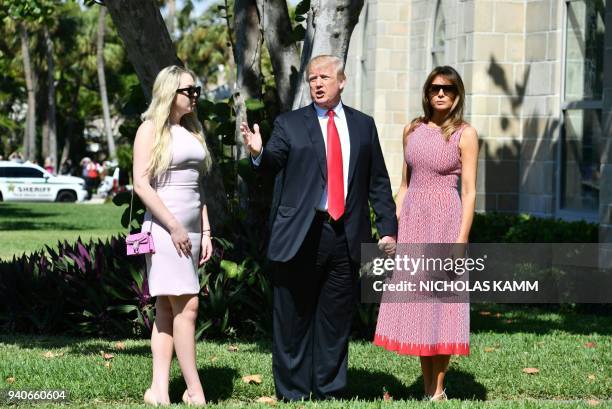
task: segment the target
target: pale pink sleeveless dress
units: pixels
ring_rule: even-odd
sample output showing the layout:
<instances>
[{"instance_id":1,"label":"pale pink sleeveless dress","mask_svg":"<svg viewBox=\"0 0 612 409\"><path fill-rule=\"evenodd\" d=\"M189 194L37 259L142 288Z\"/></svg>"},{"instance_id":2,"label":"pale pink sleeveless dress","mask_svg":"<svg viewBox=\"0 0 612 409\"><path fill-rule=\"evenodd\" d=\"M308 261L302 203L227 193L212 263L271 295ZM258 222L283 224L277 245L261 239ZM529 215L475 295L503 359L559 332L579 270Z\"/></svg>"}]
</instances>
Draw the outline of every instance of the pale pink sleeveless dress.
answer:
<instances>
[{"instance_id":1,"label":"pale pink sleeveless dress","mask_svg":"<svg viewBox=\"0 0 612 409\"><path fill-rule=\"evenodd\" d=\"M454 243L459 234L462 215L462 209L458 186L461 169L459 142L463 126L452 135L447 143L440 130L421 123L410 135L404 150L405 159L411 172L408 189L402 205L398 234L398 253L401 243ZM396 353L420 356L445 355L469 355L469 303L411 302L388 302L394 295L383 294L373 343Z\"/></svg>"},{"instance_id":2,"label":"pale pink sleeveless dress","mask_svg":"<svg viewBox=\"0 0 612 409\"><path fill-rule=\"evenodd\" d=\"M166 227L160 224L156 219L152 219L151 213L147 210L143 224L142 231L148 231L152 224L152 234L156 250L154 254L146 254L149 291L151 296L168 295L197 294L200 290L197 264L199 260L201 243L201 215L203 203L203 195L200 182L202 167L205 156L205 149L195 136L181 126L173 125L171 129L172 143L172 158L170 167L166 172L153 180L151 184L167 208L187 230L192 246L192 252L191 257L179 256Z\"/></svg>"}]
</instances>

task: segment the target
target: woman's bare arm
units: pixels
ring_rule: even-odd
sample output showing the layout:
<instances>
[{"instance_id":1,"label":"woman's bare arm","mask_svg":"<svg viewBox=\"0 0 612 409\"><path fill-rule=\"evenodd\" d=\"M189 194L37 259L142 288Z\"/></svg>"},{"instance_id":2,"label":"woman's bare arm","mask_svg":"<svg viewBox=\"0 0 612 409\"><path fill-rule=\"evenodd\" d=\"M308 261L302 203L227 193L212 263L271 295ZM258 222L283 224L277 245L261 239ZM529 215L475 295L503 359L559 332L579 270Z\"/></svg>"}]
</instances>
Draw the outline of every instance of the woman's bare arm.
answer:
<instances>
[{"instance_id":1,"label":"woman's bare arm","mask_svg":"<svg viewBox=\"0 0 612 409\"><path fill-rule=\"evenodd\" d=\"M402 170L402 178L399 190L396 197L396 214L398 221L401 214L401 210L410 180L410 170L407 165L405 158L405 153L409 136L410 124L405 126L403 131L402 144L402 155L403 153L402 162L403 163Z\"/></svg>"},{"instance_id":2,"label":"woman's bare arm","mask_svg":"<svg viewBox=\"0 0 612 409\"><path fill-rule=\"evenodd\" d=\"M478 151L479 149L477 132L473 127L469 126L463 130L459 144L461 156L461 187L462 215L460 232L456 242L463 243L467 243L474 216L476 195L476 184Z\"/></svg>"}]
</instances>

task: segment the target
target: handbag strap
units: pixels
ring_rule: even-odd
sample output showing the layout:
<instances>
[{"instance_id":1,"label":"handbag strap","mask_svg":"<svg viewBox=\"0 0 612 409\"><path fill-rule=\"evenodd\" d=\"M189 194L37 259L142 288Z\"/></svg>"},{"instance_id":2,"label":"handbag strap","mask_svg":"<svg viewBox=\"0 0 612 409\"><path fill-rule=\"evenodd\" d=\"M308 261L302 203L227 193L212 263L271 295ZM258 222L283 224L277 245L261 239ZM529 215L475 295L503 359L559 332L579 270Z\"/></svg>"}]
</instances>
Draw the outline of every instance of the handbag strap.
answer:
<instances>
[{"instance_id":1,"label":"handbag strap","mask_svg":"<svg viewBox=\"0 0 612 409\"><path fill-rule=\"evenodd\" d=\"M128 228L128 236L130 233L130 229L132 218L133 205L134 193L134 187L132 187L130 205L129 217ZM152 229L153 219L153 215L151 211L151 221L148 233L151 233Z\"/></svg>"}]
</instances>

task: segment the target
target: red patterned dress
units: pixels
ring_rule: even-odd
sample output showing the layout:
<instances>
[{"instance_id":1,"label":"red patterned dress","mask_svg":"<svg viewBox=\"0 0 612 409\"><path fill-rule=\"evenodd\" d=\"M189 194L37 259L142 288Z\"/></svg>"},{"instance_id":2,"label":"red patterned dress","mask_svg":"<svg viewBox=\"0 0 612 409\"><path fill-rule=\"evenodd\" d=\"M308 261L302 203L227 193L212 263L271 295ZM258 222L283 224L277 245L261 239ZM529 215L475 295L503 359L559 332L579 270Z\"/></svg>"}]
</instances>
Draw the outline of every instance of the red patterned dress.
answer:
<instances>
[{"instance_id":1,"label":"red patterned dress","mask_svg":"<svg viewBox=\"0 0 612 409\"><path fill-rule=\"evenodd\" d=\"M432 128L421 122L410 135L404 150L405 159L411 174L408 188L402 206L399 223L398 242L398 254L402 243L454 243L459 235L462 215L462 207L458 187L461 170L459 142L464 125L451 135L449 141L445 140L439 128ZM469 355L469 303L412 302L396 298L397 294L383 293L374 340L374 344L397 353L420 356L445 355Z\"/></svg>"}]
</instances>

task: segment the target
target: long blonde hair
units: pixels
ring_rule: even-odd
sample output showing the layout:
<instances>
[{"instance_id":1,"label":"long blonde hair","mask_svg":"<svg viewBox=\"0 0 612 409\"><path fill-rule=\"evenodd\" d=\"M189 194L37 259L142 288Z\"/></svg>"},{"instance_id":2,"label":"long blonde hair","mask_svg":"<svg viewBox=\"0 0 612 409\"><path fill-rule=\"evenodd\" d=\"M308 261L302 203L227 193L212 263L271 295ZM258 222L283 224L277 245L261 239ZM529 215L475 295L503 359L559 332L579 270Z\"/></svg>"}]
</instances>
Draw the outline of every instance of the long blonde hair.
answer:
<instances>
[{"instance_id":1,"label":"long blonde hair","mask_svg":"<svg viewBox=\"0 0 612 409\"><path fill-rule=\"evenodd\" d=\"M150 159L147 168L148 175L153 178L162 174L169 168L172 159L170 125L169 117L176 97L176 91L179 87L181 75L188 74L196 81L196 76L192 71L175 65L163 68L158 74L153 85L152 99L147 110L140 116L143 121L150 120L154 123L155 137ZM205 152L205 157L203 165L205 172L209 171L212 161L206 143L202 126L197 117L197 112L193 111L182 116L180 124L197 138L201 143Z\"/></svg>"},{"instance_id":2,"label":"long blonde hair","mask_svg":"<svg viewBox=\"0 0 612 409\"><path fill-rule=\"evenodd\" d=\"M412 132L420 123L428 123L432 119L434 111L431 105L429 95L429 90L435 78L440 75L452 83L458 89L452 105L441 126L441 131L444 138L448 141L451 135L465 123L463 117L465 94L464 84L458 72L450 66L438 66L429 74L423 86L422 93L422 104L424 115L416 118L411 123L408 133Z\"/></svg>"}]
</instances>

